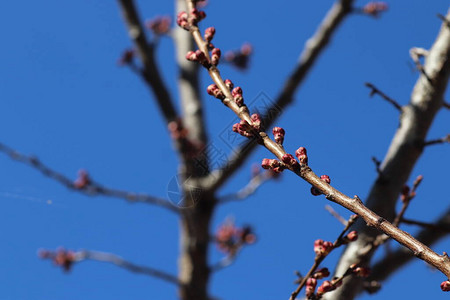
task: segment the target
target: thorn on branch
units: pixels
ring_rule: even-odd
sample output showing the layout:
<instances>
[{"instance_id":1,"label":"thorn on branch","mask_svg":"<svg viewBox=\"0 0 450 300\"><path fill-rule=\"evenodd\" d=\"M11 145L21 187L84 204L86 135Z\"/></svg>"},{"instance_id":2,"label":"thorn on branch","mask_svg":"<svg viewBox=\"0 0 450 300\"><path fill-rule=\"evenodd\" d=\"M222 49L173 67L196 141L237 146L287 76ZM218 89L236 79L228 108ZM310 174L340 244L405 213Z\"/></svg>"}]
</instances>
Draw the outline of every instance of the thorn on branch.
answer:
<instances>
[{"instance_id":1,"label":"thorn on branch","mask_svg":"<svg viewBox=\"0 0 450 300\"><path fill-rule=\"evenodd\" d=\"M385 100L392 104L397 110L401 112L402 110L402 106L396 101L388 96L371 83L367 82L364 85L371 89L370 93L370 97L372 97L376 94L377 94L383 98Z\"/></svg>"}]
</instances>

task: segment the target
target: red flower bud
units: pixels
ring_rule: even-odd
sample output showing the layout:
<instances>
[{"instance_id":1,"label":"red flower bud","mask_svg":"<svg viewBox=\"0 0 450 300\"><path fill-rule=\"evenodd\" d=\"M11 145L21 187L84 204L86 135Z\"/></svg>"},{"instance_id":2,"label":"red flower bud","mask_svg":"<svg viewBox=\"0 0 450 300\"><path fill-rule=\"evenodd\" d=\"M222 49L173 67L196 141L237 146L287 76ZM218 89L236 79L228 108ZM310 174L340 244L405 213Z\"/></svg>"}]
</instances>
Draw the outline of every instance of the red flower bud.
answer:
<instances>
[{"instance_id":1,"label":"red flower bud","mask_svg":"<svg viewBox=\"0 0 450 300\"><path fill-rule=\"evenodd\" d=\"M311 297L314 293L317 283L317 279L311 277L307 279L306 284L305 290L305 294L307 298Z\"/></svg>"},{"instance_id":2,"label":"red flower bud","mask_svg":"<svg viewBox=\"0 0 450 300\"><path fill-rule=\"evenodd\" d=\"M261 120L259 114L255 113L251 115L251 119L253 123L253 128L258 131L260 130L261 126Z\"/></svg>"},{"instance_id":3,"label":"red flower bud","mask_svg":"<svg viewBox=\"0 0 450 300\"><path fill-rule=\"evenodd\" d=\"M348 233L346 237L346 240L350 242L356 241L358 239L358 235L357 231L352 231Z\"/></svg>"},{"instance_id":4,"label":"red flower bud","mask_svg":"<svg viewBox=\"0 0 450 300\"><path fill-rule=\"evenodd\" d=\"M215 66L217 66L219 62L221 54L221 52L219 48L215 48L212 50L211 59L211 64Z\"/></svg>"},{"instance_id":5,"label":"red flower bud","mask_svg":"<svg viewBox=\"0 0 450 300\"><path fill-rule=\"evenodd\" d=\"M188 14L184 11L182 11L178 13L176 23L177 21L177 25L186 30L189 30L190 28L190 26L188 20Z\"/></svg>"},{"instance_id":6,"label":"red flower bud","mask_svg":"<svg viewBox=\"0 0 450 300\"><path fill-rule=\"evenodd\" d=\"M207 93L212 96L221 100L225 99L225 95L222 92L217 86L216 84L212 84L207 87Z\"/></svg>"},{"instance_id":7,"label":"red flower bud","mask_svg":"<svg viewBox=\"0 0 450 300\"><path fill-rule=\"evenodd\" d=\"M286 164L292 167L297 167L298 165L298 163L296 159L290 154L284 154L282 158L282 161Z\"/></svg>"},{"instance_id":8,"label":"red flower bud","mask_svg":"<svg viewBox=\"0 0 450 300\"><path fill-rule=\"evenodd\" d=\"M205 30L204 38L207 43L210 43L212 40L215 34L215 29L214 27L210 27L206 29Z\"/></svg>"},{"instance_id":9,"label":"red flower bud","mask_svg":"<svg viewBox=\"0 0 450 300\"><path fill-rule=\"evenodd\" d=\"M227 87L230 91L233 89L234 85L231 80L227 79L224 81L224 82Z\"/></svg>"},{"instance_id":10,"label":"red flower bud","mask_svg":"<svg viewBox=\"0 0 450 300\"><path fill-rule=\"evenodd\" d=\"M449 292L450 290L450 280L445 280L447 281L443 281L440 286L442 291Z\"/></svg>"},{"instance_id":11,"label":"red flower bud","mask_svg":"<svg viewBox=\"0 0 450 300\"><path fill-rule=\"evenodd\" d=\"M333 243L332 243L328 241L324 241L321 239L319 239L314 242L314 251L316 254L317 255L321 255L325 256L334 248Z\"/></svg>"},{"instance_id":12,"label":"red flower bud","mask_svg":"<svg viewBox=\"0 0 450 300\"><path fill-rule=\"evenodd\" d=\"M313 277L317 279L321 279L329 276L330 274L329 270L327 269L329 268L324 268L317 270L313 275Z\"/></svg>"},{"instance_id":13,"label":"red flower bud","mask_svg":"<svg viewBox=\"0 0 450 300\"><path fill-rule=\"evenodd\" d=\"M272 134L273 132L275 142L281 145L283 144L285 134L285 130L283 128L279 127L274 127L272 131Z\"/></svg>"},{"instance_id":14,"label":"red flower bud","mask_svg":"<svg viewBox=\"0 0 450 300\"><path fill-rule=\"evenodd\" d=\"M321 296L326 293L332 291L337 288L329 281L324 281L321 286L317 289L317 296Z\"/></svg>"},{"instance_id":15,"label":"red flower bud","mask_svg":"<svg viewBox=\"0 0 450 300\"><path fill-rule=\"evenodd\" d=\"M307 166L308 164L308 158L306 148L302 147L301 147L296 150L295 154L299 161L301 166Z\"/></svg>"}]
</instances>

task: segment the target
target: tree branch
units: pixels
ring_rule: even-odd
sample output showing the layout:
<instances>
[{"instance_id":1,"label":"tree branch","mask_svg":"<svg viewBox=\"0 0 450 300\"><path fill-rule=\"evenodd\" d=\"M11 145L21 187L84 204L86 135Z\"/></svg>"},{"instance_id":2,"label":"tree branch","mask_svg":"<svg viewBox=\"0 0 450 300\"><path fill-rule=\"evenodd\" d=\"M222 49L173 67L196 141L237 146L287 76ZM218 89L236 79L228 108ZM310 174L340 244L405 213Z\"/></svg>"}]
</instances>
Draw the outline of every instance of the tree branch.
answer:
<instances>
[{"instance_id":1,"label":"tree branch","mask_svg":"<svg viewBox=\"0 0 450 300\"><path fill-rule=\"evenodd\" d=\"M153 197L153 196L131 192L105 187L96 183L91 180L82 187L78 186L75 181L43 164L39 159L33 156L27 156L5 145L0 143L0 152L4 153L14 160L27 165L39 171L45 176L55 180L69 189L82 193L89 196L96 196L100 195L110 197L123 199L131 203L141 202L143 203L160 206L178 214L178 208L165 199Z\"/></svg>"},{"instance_id":2,"label":"tree branch","mask_svg":"<svg viewBox=\"0 0 450 300\"><path fill-rule=\"evenodd\" d=\"M400 104L396 101L388 96L372 84L373 83L366 82L365 85L366 86L371 89L370 95L371 97L376 94L377 94L383 98L385 100L390 103L400 112L402 111L402 108Z\"/></svg>"},{"instance_id":3,"label":"tree branch","mask_svg":"<svg viewBox=\"0 0 450 300\"><path fill-rule=\"evenodd\" d=\"M266 117L262 120L262 124L267 128L271 126L277 118L277 115L269 113L274 110L279 111L285 108L293 101L295 93L302 83L322 52L325 50L333 35L337 30L339 26L352 11L353 0L337 0L322 21L314 35L307 41L296 66L287 79L283 87L272 106L263 115ZM209 182L212 190L218 189L246 160L256 147L256 143L250 139L242 146L235 149L225 165L222 168L211 173Z\"/></svg>"},{"instance_id":4,"label":"tree branch","mask_svg":"<svg viewBox=\"0 0 450 300\"><path fill-rule=\"evenodd\" d=\"M412 92L410 103L404 106L400 121L401 125L394 136L388 151L380 167L382 174L375 182L370 191L366 204L370 209L392 221L395 214L395 204L401 191L423 150L423 144L429 128L437 112L442 106L443 98L448 82L450 71L450 30L448 26L443 25L436 39L425 60L424 68ZM361 256L359 250L372 242L379 233L367 227L362 222L357 225L359 229L360 237L357 242L349 245L343 254L336 270L336 274L342 274L350 264L363 262L367 264L374 252ZM343 287L329 295L326 299L353 299L362 285L360 280L352 278L345 282Z\"/></svg>"},{"instance_id":5,"label":"tree branch","mask_svg":"<svg viewBox=\"0 0 450 300\"><path fill-rule=\"evenodd\" d=\"M449 134L444 137L437 139L431 140L424 142L424 146L434 145L439 144L446 143L450 143L450 134Z\"/></svg>"},{"instance_id":6,"label":"tree branch","mask_svg":"<svg viewBox=\"0 0 450 300\"><path fill-rule=\"evenodd\" d=\"M145 33L133 0L118 0L121 7L122 13L128 28L128 33L130 37L135 44L138 53L143 65L142 75L144 79L151 88L155 96L159 108L167 123L173 121L178 117L171 97L167 87L162 78L154 57L154 49L152 45L148 43Z\"/></svg>"},{"instance_id":7,"label":"tree branch","mask_svg":"<svg viewBox=\"0 0 450 300\"><path fill-rule=\"evenodd\" d=\"M150 267L138 265L130 262L114 254L96 251L88 250L82 250L76 253L77 262L89 260L111 263L127 270L131 272L136 273L142 274L157 278L177 285L181 285L177 277L162 271Z\"/></svg>"},{"instance_id":8,"label":"tree branch","mask_svg":"<svg viewBox=\"0 0 450 300\"><path fill-rule=\"evenodd\" d=\"M405 248L401 247L377 261L371 268L371 274L368 280L383 281L387 279L397 271L412 260L414 256L412 252ZM423 229L416 235L417 239L428 245L431 245L436 243L450 234L450 209L449 209L435 222L433 222L434 227L427 227ZM436 230L436 228L440 228L442 230Z\"/></svg>"},{"instance_id":9,"label":"tree branch","mask_svg":"<svg viewBox=\"0 0 450 300\"><path fill-rule=\"evenodd\" d=\"M450 279L450 258L445 254L441 256L389 222L364 205L358 197L351 198L338 191L316 175L307 164L308 159L305 148L301 147L295 152L301 164L290 154L286 153L281 143L273 141L265 132L261 131L259 124L259 115L250 115L249 111L239 96L243 91L239 88L234 89L232 93L221 77L220 73L209 54L208 43L203 39L197 24L201 15L198 11L194 10L195 4L193 0L186 0L191 13L179 18L179 25L189 30L193 36L201 52L192 59L202 64L207 70L214 84L207 89L211 94L218 98L242 120L237 124L236 131L245 136L254 138L281 161L267 159L263 160L263 167L272 169L277 172L288 169L312 185L317 193L325 194L328 200L335 202L355 213L363 219L367 225L381 231L412 251L419 258L434 266ZM450 33L444 31L443 37L447 38ZM450 37L447 41L450 53ZM438 52L443 51L440 46ZM434 75L435 72L427 72ZM412 103L416 104L414 98ZM346 273L350 262L346 268Z\"/></svg>"}]
</instances>

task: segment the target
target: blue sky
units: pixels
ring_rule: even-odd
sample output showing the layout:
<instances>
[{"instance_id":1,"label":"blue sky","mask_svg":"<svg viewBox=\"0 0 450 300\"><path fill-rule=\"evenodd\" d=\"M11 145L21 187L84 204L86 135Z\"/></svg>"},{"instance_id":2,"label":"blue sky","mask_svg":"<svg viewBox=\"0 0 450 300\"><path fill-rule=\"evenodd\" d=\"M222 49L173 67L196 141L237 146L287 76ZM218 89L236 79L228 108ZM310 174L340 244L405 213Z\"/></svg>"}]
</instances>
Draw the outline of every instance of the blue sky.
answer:
<instances>
[{"instance_id":1,"label":"blue sky","mask_svg":"<svg viewBox=\"0 0 450 300\"><path fill-rule=\"evenodd\" d=\"M131 45L115 1L24 1L0 2L0 22L3 44L0 50L0 141L24 153L37 155L43 162L74 178L79 168L86 168L95 180L107 186L167 197L167 185L177 173L177 158L148 88L129 69L117 67L117 60L123 50ZM73 249L90 249L115 253L133 262L159 268L175 273L178 250L178 222L176 217L159 208L102 197L90 198L70 191L29 168L0 155L0 255L3 259L0 270L0 300L57 299L176 299L176 291L170 284L128 272L111 265L94 262L81 263L68 275L36 257L36 249L63 246ZM410 47L430 48L441 24L435 13L446 14L448 1L389 1L390 10L379 19L356 15L347 19L304 83L295 100L276 123L286 130L285 148L292 152L300 146L307 147L312 168L318 173L330 175L333 185L345 193L365 197L376 175L371 157L382 159L398 124L398 112L378 98L369 98L364 82L371 82L402 104L406 104L418 75L409 57ZM287 172L279 181L266 184L255 195L243 202L226 205L217 210L213 230L228 216L233 216L238 224L253 224L259 241L244 250L234 265L216 274L212 279L211 294L226 299L286 299L293 289L294 270L307 271L313 260L313 241L318 238L334 240L341 230L339 223L323 209L327 201L322 197L311 197L308 185ZM250 69L242 73L228 66L222 66L222 74L244 88L246 100L256 102L261 92L269 98L275 97L287 75L293 67L304 44L331 5L333 1L260 1L257 6L251 1L212 1L206 10L208 17L200 26L216 26L215 44L224 51L238 48L244 42L252 43L255 50ZM410 182L421 173L425 178L407 214L409 218L431 221L447 208L449 200L438 187L448 184L447 170L450 163L448 146L435 146L426 150L413 172ZM438 289L445 276L431 270L421 261L415 261L386 283L377 298L443 299L448 296ZM206 94L204 99L209 136L226 154L231 150L221 142L220 135L234 119L233 113ZM173 95L177 97L173 44L168 37L159 44L158 60ZM237 175L221 191L221 195L235 191L247 183L252 165L271 155L264 149L258 149ZM169 1L137 1L143 18L173 13L173 3ZM449 133L448 111L440 111L428 137L437 138ZM450 243L447 239L431 247L438 252L449 251ZM332 268L338 256L334 254L322 264ZM211 263L220 259L220 254L211 246ZM211 82L203 72L201 85L205 87ZM344 216L350 216L347 211L334 206ZM361 7L367 1L356 1Z\"/></svg>"}]
</instances>

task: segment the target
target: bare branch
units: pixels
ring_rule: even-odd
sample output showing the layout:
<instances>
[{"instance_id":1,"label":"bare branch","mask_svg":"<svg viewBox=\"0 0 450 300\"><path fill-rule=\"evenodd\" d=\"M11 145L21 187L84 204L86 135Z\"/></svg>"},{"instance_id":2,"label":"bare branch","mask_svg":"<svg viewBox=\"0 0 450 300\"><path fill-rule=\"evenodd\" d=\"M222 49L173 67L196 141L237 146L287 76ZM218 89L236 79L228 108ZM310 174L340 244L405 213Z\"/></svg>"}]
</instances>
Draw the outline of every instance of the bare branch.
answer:
<instances>
[{"instance_id":1,"label":"bare branch","mask_svg":"<svg viewBox=\"0 0 450 300\"><path fill-rule=\"evenodd\" d=\"M88 250L75 251L67 250L63 248L60 248L55 251L47 250L39 250L38 254L40 258L52 260L55 265L62 267L65 272L70 271L73 267L74 264L84 261L90 260L111 263L134 273L144 274L153 277L178 285L181 284L176 277L165 272L150 267L142 266L132 263L114 254L96 251Z\"/></svg>"},{"instance_id":2,"label":"bare branch","mask_svg":"<svg viewBox=\"0 0 450 300\"><path fill-rule=\"evenodd\" d=\"M302 289L305 285L307 281L313 274L317 269L322 261L326 258L329 253L336 248L342 245L344 235L348 230L355 222L357 220L357 216L351 216L347 222L346 220L346 225L338 237L332 245L331 249L325 253L316 253L313 265L305 276L301 279L299 284L295 291L291 293L289 300L295 300L298 295Z\"/></svg>"},{"instance_id":3,"label":"bare branch","mask_svg":"<svg viewBox=\"0 0 450 300\"><path fill-rule=\"evenodd\" d=\"M414 258L414 254L406 248L400 247L395 251L376 262L371 268L371 274L368 280L384 281L409 262ZM436 243L450 234L450 209L448 209L436 222L433 222L434 226L426 227L416 235L417 239L428 245L431 245ZM435 229L439 227L439 231Z\"/></svg>"},{"instance_id":4,"label":"bare branch","mask_svg":"<svg viewBox=\"0 0 450 300\"><path fill-rule=\"evenodd\" d=\"M402 106L396 101L388 96L372 84L373 83L366 82L365 85L366 86L371 89L370 95L371 97L376 94L377 94L390 103L400 112L402 111Z\"/></svg>"},{"instance_id":5,"label":"bare branch","mask_svg":"<svg viewBox=\"0 0 450 300\"><path fill-rule=\"evenodd\" d=\"M122 13L127 25L129 35L135 44L139 56L142 62L143 66L142 76L151 88L156 98L159 108L167 123L171 122L177 118L177 114L171 97L167 87L162 78L154 57L154 49L152 45L148 43L145 33L133 0L118 0L122 10Z\"/></svg>"},{"instance_id":6,"label":"bare branch","mask_svg":"<svg viewBox=\"0 0 450 300\"><path fill-rule=\"evenodd\" d=\"M273 110L279 111L285 108L293 101L295 93L321 54L326 48L339 26L350 13L351 15L353 0L337 0L322 21L314 35L307 41L296 66L287 79L281 91L277 97L273 105L262 115L267 116L262 120L262 124L268 128L274 123L278 116L270 113ZM255 140L249 140L242 146L234 150L228 161L222 168L211 173L210 178L211 189L214 190L220 187L245 161L256 147Z\"/></svg>"},{"instance_id":7,"label":"bare branch","mask_svg":"<svg viewBox=\"0 0 450 300\"><path fill-rule=\"evenodd\" d=\"M342 224L345 226L349 225L348 224L348 221L346 220L338 213L329 205L325 205L325 209L334 217Z\"/></svg>"},{"instance_id":8,"label":"bare branch","mask_svg":"<svg viewBox=\"0 0 450 300\"><path fill-rule=\"evenodd\" d=\"M450 143L450 134L445 135L447 136L441 138L424 142L424 146L428 146L433 145L445 143Z\"/></svg>"},{"instance_id":9,"label":"bare branch","mask_svg":"<svg viewBox=\"0 0 450 300\"><path fill-rule=\"evenodd\" d=\"M243 102L241 88L234 88L232 94L229 87L222 78L213 57L209 53L208 42L204 40L197 25L198 21L202 19L202 14L195 10L195 4L193 0L187 0L190 14L185 13L179 20L179 25L189 30L193 36L199 49L197 53L191 52L189 55L192 61L196 61L205 67L214 83L208 89L208 93L219 99L240 118L241 122L237 124L235 131L247 137L255 138L257 142L269 150L279 161L275 159L264 159L262 164L264 168L272 169L277 172L288 169L312 185L316 193L324 194L328 200L335 202L353 212L362 218L368 226L381 231L412 251L419 258L434 266L450 279L450 258L445 254L441 256L408 234L378 215L363 204L359 197L350 198L329 185L324 178L317 176L307 164L308 159L305 148L301 147L295 152L300 163L290 154L286 153L282 145L272 140L266 133L261 131L259 116L255 114L250 116L250 112ZM446 57L450 57L450 32L441 31L443 37L448 38L444 44L437 47L436 54L431 50L430 57L434 55L444 56L439 52L444 51ZM442 72L448 79L449 72L443 72L437 67L430 73L434 76L442 76ZM440 103L436 103L430 107L433 116L439 108ZM444 91L447 82L441 86L440 94ZM408 126L404 125L398 130L409 130ZM420 129L422 134L426 133L428 127ZM439 59L438 66L444 67L444 63ZM413 99L412 104L418 104L416 99ZM346 272L350 263L342 274ZM406 112L402 115L409 116ZM427 121L431 124L431 118ZM433 96L428 93L427 97Z\"/></svg>"},{"instance_id":10,"label":"bare branch","mask_svg":"<svg viewBox=\"0 0 450 300\"><path fill-rule=\"evenodd\" d=\"M431 80L428 75L427 75L421 62L420 63L420 59L421 57L425 57L429 54L428 50L421 48L415 47L410 49L410 55L416 66L417 70L419 70L424 76L427 80L431 82Z\"/></svg>"},{"instance_id":11,"label":"bare branch","mask_svg":"<svg viewBox=\"0 0 450 300\"><path fill-rule=\"evenodd\" d=\"M76 256L78 262L89 260L111 263L132 272L146 275L160 279L177 285L182 285L179 281L176 276L167 273L156 269L145 266L138 265L130 262L114 254L102 252L87 250L83 250L79 252L78 251Z\"/></svg>"},{"instance_id":12,"label":"bare branch","mask_svg":"<svg viewBox=\"0 0 450 300\"><path fill-rule=\"evenodd\" d=\"M106 187L98 184L90 180L89 183L82 187L76 185L75 181L56 171L43 164L37 157L25 155L5 145L0 143L0 151L8 155L12 159L25 164L39 171L45 176L55 180L69 189L82 193L89 196L104 196L123 199L131 203L135 203L140 202L159 206L167 209L173 212L178 212L178 208L165 199L155 197L145 194L140 194Z\"/></svg>"},{"instance_id":13,"label":"bare branch","mask_svg":"<svg viewBox=\"0 0 450 300\"><path fill-rule=\"evenodd\" d=\"M236 193L231 194L221 197L218 201L218 203L225 203L233 201L238 201L243 200L249 197L255 193L259 187L260 187L266 182L274 178L274 172L270 171L264 171L266 172L261 172L251 178L247 185L240 190Z\"/></svg>"},{"instance_id":14,"label":"bare branch","mask_svg":"<svg viewBox=\"0 0 450 300\"><path fill-rule=\"evenodd\" d=\"M391 220L395 217L395 205L401 190L409 177L415 164L424 150L422 146L429 129L436 114L442 106L443 96L447 87L450 73L450 30L448 26L443 25L425 60L423 68L427 75L421 74L418 79L411 95L410 103L403 107L403 112L401 116L401 125L397 130L380 168L384 178L378 177L371 189L365 204L371 209ZM363 223L358 224L360 236L357 242L349 245L340 260L336 272L340 273L344 272L350 263L364 261L369 262L373 252L365 256L360 256L358 250L371 243L379 233L366 227ZM361 281L352 278L345 282L343 287L330 295L327 299L353 299L361 287Z\"/></svg>"},{"instance_id":15,"label":"bare branch","mask_svg":"<svg viewBox=\"0 0 450 300\"><path fill-rule=\"evenodd\" d=\"M405 218L403 218L401 219L401 223L402 223L410 225L415 225L423 228L427 228L432 230L443 231L449 233L450 233L450 227L441 226L433 223L429 223L416 220L409 219Z\"/></svg>"}]
</instances>

